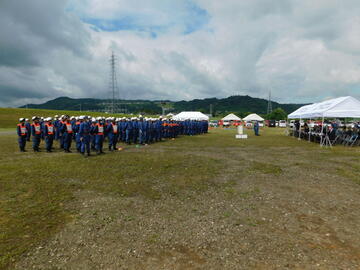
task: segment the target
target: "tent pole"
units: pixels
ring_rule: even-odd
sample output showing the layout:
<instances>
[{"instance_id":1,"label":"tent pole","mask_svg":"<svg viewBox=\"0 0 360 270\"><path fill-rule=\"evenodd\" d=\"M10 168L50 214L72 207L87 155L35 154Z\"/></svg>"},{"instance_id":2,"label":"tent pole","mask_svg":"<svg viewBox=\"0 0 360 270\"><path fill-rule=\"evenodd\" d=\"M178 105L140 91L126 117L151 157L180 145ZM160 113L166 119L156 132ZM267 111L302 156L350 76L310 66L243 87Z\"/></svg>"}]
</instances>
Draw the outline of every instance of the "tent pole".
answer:
<instances>
[{"instance_id":1,"label":"tent pole","mask_svg":"<svg viewBox=\"0 0 360 270\"><path fill-rule=\"evenodd\" d=\"M324 125L324 116L323 114L322 121L322 128L321 132L320 136L321 134L320 145L322 148L323 144L323 139Z\"/></svg>"},{"instance_id":2,"label":"tent pole","mask_svg":"<svg viewBox=\"0 0 360 270\"><path fill-rule=\"evenodd\" d=\"M311 139L311 130L312 132L311 123L311 119L310 117L310 121L309 126L310 124L309 129L309 135L308 138L309 136L308 140L310 143Z\"/></svg>"}]
</instances>

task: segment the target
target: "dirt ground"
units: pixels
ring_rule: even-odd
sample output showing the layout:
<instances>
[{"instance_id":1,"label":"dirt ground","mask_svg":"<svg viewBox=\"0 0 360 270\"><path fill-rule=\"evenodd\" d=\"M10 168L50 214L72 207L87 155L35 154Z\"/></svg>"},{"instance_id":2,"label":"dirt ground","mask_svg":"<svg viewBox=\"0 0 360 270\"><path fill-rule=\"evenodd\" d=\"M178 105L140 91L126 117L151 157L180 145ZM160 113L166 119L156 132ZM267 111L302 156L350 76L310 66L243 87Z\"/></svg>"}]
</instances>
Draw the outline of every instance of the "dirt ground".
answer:
<instances>
[{"instance_id":1,"label":"dirt ground","mask_svg":"<svg viewBox=\"0 0 360 270\"><path fill-rule=\"evenodd\" d=\"M343 164L358 164L359 154L340 155L325 151L314 155L313 148L294 147L285 145L264 147L256 144L236 148L224 146L221 152L218 147L199 147L187 153L205 158L216 158L222 161L223 172L214 178L203 191L188 190L180 195L164 194L160 200L150 200L142 196L120 197L87 190L75 191L76 200L67 205L68 210L75 213L72 221L50 239L28 252L15 265L15 269L360 269L360 184L338 173L338 166L348 168ZM148 151L167 151L171 149L167 144Z\"/></svg>"}]
</instances>

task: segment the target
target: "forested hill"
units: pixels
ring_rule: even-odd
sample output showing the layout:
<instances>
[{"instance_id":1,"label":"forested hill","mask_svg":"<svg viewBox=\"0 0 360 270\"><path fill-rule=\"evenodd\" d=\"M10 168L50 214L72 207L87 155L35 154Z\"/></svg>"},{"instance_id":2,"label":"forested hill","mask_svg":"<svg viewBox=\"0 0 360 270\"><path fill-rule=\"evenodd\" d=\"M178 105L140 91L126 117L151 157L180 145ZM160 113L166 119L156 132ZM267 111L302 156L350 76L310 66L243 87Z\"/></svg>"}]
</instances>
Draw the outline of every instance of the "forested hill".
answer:
<instances>
[{"instance_id":1,"label":"forested hill","mask_svg":"<svg viewBox=\"0 0 360 270\"><path fill-rule=\"evenodd\" d=\"M116 102L118 111L129 113L137 113L160 114L162 113L162 107L166 108L166 112L197 111L208 113L212 110L213 115L223 115L231 112L236 113L240 116L250 112L261 114L266 114L267 111L268 101L264 99L249 97L251 96L229 96L231 97L220 99L216 98L196 99L189 101L179 101L175 102L171 101L130 100L119 100ZM21 107L23 108L50 109L55 110L96 111L103 112L108 110L110 101L109 100L86 98L76 99L65 97L61 97L48 101L42 104L28 104ZM281 108L286 112L290 113L304 104L281 104L276 102L272 102L272 109Z\"/></svg>"}]
</instances>

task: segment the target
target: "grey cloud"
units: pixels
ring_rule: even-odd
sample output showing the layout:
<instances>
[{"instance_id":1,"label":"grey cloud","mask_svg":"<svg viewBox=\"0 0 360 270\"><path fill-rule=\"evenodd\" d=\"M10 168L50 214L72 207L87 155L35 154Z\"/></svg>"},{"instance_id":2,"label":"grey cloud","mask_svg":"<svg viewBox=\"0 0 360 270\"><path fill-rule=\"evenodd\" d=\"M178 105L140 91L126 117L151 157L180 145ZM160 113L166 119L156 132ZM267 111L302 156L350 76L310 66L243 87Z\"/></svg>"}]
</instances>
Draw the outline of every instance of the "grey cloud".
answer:
<instances>
[{"instance_id":1,"label":"grey cloud","mask_svg":"<svg viewBox=\"0 0 360 270\"><path fill-rule=\"evenodd\" d=\"M118 84L121 98L134 99L182 99L229 96L235 93L266 97L270 88L277 101L295 102L310 102L330 96L335 96L351 93L360 98L360 74L357 70L360 63L360 41L358 27L360 23L360 2L353 0L346 1L334 0L305 1L287 0L268 1L264 0L225 1L195 0L211 15L208 28L183 36L172 33L153 39L129 32L94 33L73 13L66 12L67 1L34 0L30 1L2 0L0 4L0 105L22 105L18 102L42 100L65 95L75 97L100 97L105 98L110 96L108 84L109 74L108 60L111 50L115 51L118 61Z\"/></svg>"}]
</instances>

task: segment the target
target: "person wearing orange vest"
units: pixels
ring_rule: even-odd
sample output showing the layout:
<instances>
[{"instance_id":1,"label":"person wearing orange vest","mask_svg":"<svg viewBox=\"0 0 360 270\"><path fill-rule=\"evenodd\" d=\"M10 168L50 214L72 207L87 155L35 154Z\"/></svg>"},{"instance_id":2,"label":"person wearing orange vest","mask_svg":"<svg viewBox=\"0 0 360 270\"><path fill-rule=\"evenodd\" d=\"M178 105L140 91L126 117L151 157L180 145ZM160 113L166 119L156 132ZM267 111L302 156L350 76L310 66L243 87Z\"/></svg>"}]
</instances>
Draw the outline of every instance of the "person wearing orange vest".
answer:
<instances>
[{"instance_id":1,"label":"person wearing orange vest","mask_svg":"<svg viewBox=\"0 0 360 270\"><path fill-rule=\"evenodd\" d=\"M97 154L104 154L103 149L104 131L104 125L103 125L101 117L99 117L96 119L97 121L94 127L93 128L93 134L95 137L95 147Z\"/></svg>"},{"instance_id":2,"label":"person wearing orange vest","mask_svg":"<svg viewBox=\"0 0 360 270\"><path fill-rule=\"evenodd\" d=\"M32 145L34 152L40 152L39 145L40 147L41 136L42 132L41 130L41 126L39 122L39 118L37 116L33 116L35 117L32 117L33 123L31 126L32 133L32 137L33 145Z\"/></svg>"},{"instance_id":3,"label":"person wearing orange vest","mask_svg":"<svg viewBox=\"0 0 360 270\"><path fill-rule=\"evenodd\" d=\"M68 115L67 117L66 115L65 120L62 126L63 142L64 152L69 153L71 153L70 147L71 147L72 140L73 134L73 126L71 122L70 121Z\"/></svg>"},{"instance_id":4,"label":"person wearing orange vest","mask_svg":"<svg viewBox=\"0 0 360 270\"><path fill-rule=\"evenodd\" d=\"M118 129L118 125L115 121L115 117L112 117L106 128L106 133L108 134L109 144L109 151L111 151L116 150L116 146L118 139L118 133L119 135Z\"/></svg>"},{"instance_id":5,"label":"person wearing orange vest","mask_svg":"<svg viewBox=\"0 0 360 270\"><path fill-rule=\"evenodd\" d=\"M19 121L21 123L17 124L17 129L18 139L19 147L21 152L26 152L25 148L27 139L28 130L25 124L25 120L24 118L20 118Z\"/></svg>"},{"instance_id":6,"label":"person wearing orange vest","mask_svg":"<svg viewBox=\"0 0 360 270\"><path fill-rule=\"evenodd\" d=\"M54 139L55 129L54 125L52 123L52 118L50 117L45 119L44 128L44 135L46 146L46 150L48 153L52 152L52 148Z\"/></svg>"}]
</instances>

